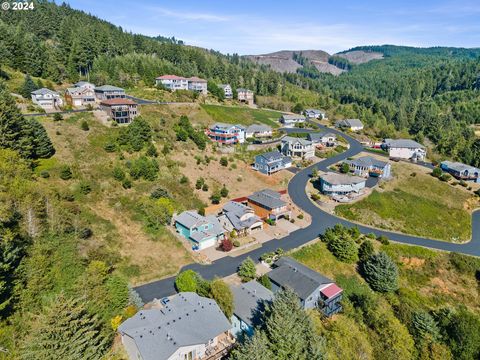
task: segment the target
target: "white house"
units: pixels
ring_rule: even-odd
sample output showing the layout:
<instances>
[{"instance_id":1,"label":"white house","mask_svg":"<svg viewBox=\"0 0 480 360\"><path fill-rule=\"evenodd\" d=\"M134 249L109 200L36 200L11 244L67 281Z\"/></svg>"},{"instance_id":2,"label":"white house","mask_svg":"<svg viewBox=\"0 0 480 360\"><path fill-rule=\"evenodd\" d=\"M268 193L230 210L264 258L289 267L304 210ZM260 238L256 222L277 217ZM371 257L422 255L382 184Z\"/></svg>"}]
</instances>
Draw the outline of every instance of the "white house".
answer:
<instances>
[{"instance_id":1,"label":"white house","mask_svg":"<svg viewBox=\"0 0 480 360\"><path fill-rule=\"evenodd\" d=\"M371 156L364 156L354 159L344 161L350 166L350 171L359 176L369 176L385 178L391 178L391 167L390 163L384 161L378 160Z\"/></svg>"},{"instance_id":2,"label":"white house","mask_svg":"<svg viewBox=\"0 0 480 360\"><path fill-rule=\"evenodd\" d=\"M254 124L249 126L248 126L245 132L245 137L247 138L258 137L256 138L267 137L271 137L272 135L272 129L271 127L267 125Z\"/></svg>"},{"instance_id":3,"label":"white house","mask_svg":"<svg viewBox=\"0 0 480 360\"><path fill-rule=\"evenodd\" d=\"M335 146L337 143L337 138L335 134L330 132L312 132L314 133L309 133L307 137L308 140L313 141L311 142L316 145L329 146L327 147Z\"/></svg>"},{"instance_id":4,"label":"white house","mask_svg":"<svg viewBox=\"0 0 480 360\"><path fill-rule=\"evenodd\" d=\"M336 127L341 128L348 129L352 131L359 131L363 129L364 127L363 123L358 119L343 119L345 120L340 120L335 123Z\"/></svg>"},{"instance_id":5,"label":"white house","mask_svg":"<svg viewBox=\"0 0 480 360\"><path fill-rule=\"evenodd\" d=\"M72 106L77 107L82 106L91 105L95 104L96 99L95 94L95 85L91 83L85 81L81 81L74 84L74 87L65 89L65 99L66 103Z\"/></svg>"},{"instance_id":6,"label":"white house","mask_svg":"<svg viewBox=\"0 0 480 360\"><path fill-rule=\"evenodd\" d=\"M160 308L142 309L132 317L126 320L119 326L118 331L121 337L122 343L130 360L191 360L220 359L222 354L229 350L235 341L231 333L232 325L220 309L215 300L208 298L202 297L192 292L181 292L170 298L168 303Z\"/></svg>"},{"instance_id":7,"label":"white house","mask_svg":"<svg viewBox=\"0 0 480 360\"><path fill-rule=\"evenodd\" d=\"M300 158L305 159L313 157L315 154L315 149L313 144L311 141L301 138L287 136L282 139L281 145L281 149L282 153L286 156L290 156L293 158Z\"/></svg>"},{"instance_id":8,"label":"white house","mask_svg":"<svg viewBox=\"0 0 480 360\"><path fill-rule=\"evenodd\" d=\"M223 123L215 123L207 129L205 133L210 139L212 141L225 145L230 145L239 143L243 143L245 140L245 128L241 125L235 125Z\"/></svg>"},{"instance_id":9,"label":"white house","mask_svg":"<svg viewBox=\"0 0 480 360\"><path fill-rule=\"evenodd\" d=\"M322 120L327 118L325 112L321 110L313 109L308 109L304 110L304 115L309 118L321 119Z\"/></svg>"},{"instance_id":10,"label":"white house","mask_svg":"<svg viewBox=\"0 0 480 360\"><path fill-rule=\"evenodd\" d=\"M59 94L59 93L46 88L43 88L36 90L31 93L32 102L37 105L44 109L53 109L62 106L63 102Z\"/></svg>"},{"instance_id":11,"label":"white house","mask_svg":"<svg viewBox=\"0 0 480 360\"><path fill-rule=\"evenodd\" d=\"M219 87L224 91L224 95L225 99L232 99L233 97L233 91L230 85L228 84L220 84Z\"/></svg>"},{"instance_id":12,"label":"white house","mask_svg":"<svg viewBox=\"0 0 480 360\"><path fill-rule=\"evenodd\" d=\"M186 78L174 75L162 75L164 76L157 77L156 80L156 85L162 85L166 88L172 91L179 90L188 90L188 81Z\"/></svg>"},{"instance_id":13,"label":"white house","mask_svg":"<svg viewBox=\"0 0 480 360\"><path fill-rule=\"evenodd\" d=\"M286 127L292 127L296 125L296 124L305 123L306 119L307 118L303 115L292 114L294 115L286 114L285 114L280 117L279 121Z\"/></svg>"},{"instance_id":14,"label":"white house","mask_svg":"<svg viewBox=\"0 0 480 360\"><path fill-rule=\"evenodd\" d=\"M188 84L188 90L200 93L204 95L208 94L207 93L207 80L202 79L198 77L189 77L191 78L187 78Z\"/></svg>"},{"instance_id":15,"label":"white house","mask_svg":"<svg viewBox=\"0 0 480 360\"><path fill-rule=\"evenodd\" d=\"M400 159L411 160L415 161L419 160L421 161L425 159L426 153L425 147L413 140L409 139L385 139L381 147L389 152L389 157L393 159Z\"/></svg>"},{"instance_id":16,"label":"white house","mask_svg":"<svg viewBox=\"0 0 480 360\"><path fill-rule=\"evenodd\" d=\"M321 183L321 189L322 193L334 196L335 195L348 195L352 193L360 193L364 187L365 189L366 179L361 177L342 174L332 172L328 172L320 177Z\"/></svg>"},{"instance_id":17,"label":"white house","mask_svg":"<svg viewBox=\"0 0 480 360\"><path fill-rule=\"evenodd\" d=\"M253 105L254 103L254 94L251 90L243 88L237 88L237 98L239 102L241 102L245 103L249 105Z\"/></svg>"}]
</instances>

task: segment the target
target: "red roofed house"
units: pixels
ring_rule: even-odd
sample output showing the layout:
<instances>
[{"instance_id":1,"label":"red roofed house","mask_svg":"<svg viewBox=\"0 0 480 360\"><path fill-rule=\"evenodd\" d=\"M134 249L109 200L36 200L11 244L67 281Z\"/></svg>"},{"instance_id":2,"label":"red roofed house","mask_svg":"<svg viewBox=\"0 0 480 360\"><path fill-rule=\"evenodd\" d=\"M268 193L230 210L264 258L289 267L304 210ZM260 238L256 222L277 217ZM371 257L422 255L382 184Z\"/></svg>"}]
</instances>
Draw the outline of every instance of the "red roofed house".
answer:
<instances>
[{"instance_id":1,"label":"red roofed house","mask_svg":"<svg viewBox=\"0 0 480 360\"><path fill-rule=\"evenodd\" d=\"M181 90L187 90L199 92L205 95L207 94L207 81L203 79L196 77L185 78L175 75L164 75L156 78L156 85L162 85L166 88L172 91Z\"/></svg>"},{"instance_id":2,"label":"red roofed house","mask_svg":"<svg viewBox=\"0 0 480 360\"><path fill-rule=\"evenodd\" d=\"M138 108L137 110L138 104L131 99L123 98L115 98L113 99L105 100L101 101L100 105L100 109L106 112L111 119L115 121L119 124L127 124L131 123L134 118L139 115Z\"/></svg>"}]
</instances>

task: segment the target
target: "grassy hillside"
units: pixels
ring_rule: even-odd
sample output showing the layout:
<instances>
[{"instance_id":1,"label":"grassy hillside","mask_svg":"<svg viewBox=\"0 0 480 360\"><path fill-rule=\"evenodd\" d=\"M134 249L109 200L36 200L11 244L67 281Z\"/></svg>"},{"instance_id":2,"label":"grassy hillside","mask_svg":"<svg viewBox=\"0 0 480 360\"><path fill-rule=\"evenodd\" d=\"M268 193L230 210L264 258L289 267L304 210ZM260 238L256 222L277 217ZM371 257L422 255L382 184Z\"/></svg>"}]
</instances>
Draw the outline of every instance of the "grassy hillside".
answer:
<instances>
[{"instance_id":1,"label":"grassy hillside","mask_svg":"<svg viewBox=\"0 0 480 360\"><path fill-rule=\"evenodd\" d=\"M267 110L260 110L243 107L233 107L214 105L202 105L202 107L211 117L211 118L217 122L222 122L234 124L250 125L256 123L261 123L275 128L279 127L278 120L282 114L280 112Z\"/></svg>"}]
</instances>

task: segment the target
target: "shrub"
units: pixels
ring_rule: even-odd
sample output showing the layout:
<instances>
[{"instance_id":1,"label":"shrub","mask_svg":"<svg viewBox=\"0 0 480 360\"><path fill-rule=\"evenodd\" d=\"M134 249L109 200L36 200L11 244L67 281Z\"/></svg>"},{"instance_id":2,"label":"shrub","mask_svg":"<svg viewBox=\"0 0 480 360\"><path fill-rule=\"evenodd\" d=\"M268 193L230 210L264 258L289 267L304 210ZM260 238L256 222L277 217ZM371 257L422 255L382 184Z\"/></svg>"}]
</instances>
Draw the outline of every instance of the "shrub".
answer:
<instances>
[{"instance_id":1,"label":"shrub","mask_svg":"<svg viewBox=\"0 0 480 360\"><path fill-rule=\"evenodd\" d=\"M272 219L269 218L265 220L265 224L266 223L271 226L275 226L275 221Z\"/></svg>"},{"instance_id":2,"label":"shrub","mask_svg":"<svg viewBox=\"0 0 480 360\"><path fill-rule=\"evenodd\" d=\"M243 282L247 282L256 278L256 269L255 264L251 258L247 257L240 265L237 272L238 276L240 277Z\"/></svg>"},{"instance_id":3,"label":"shrub","mask_svg":"<svg viewBox=\"0 0 480 360\"><path fill-rule=\"evenodd\" d=\"M356 261L358 257L358 251L357 246L352 238L349 234L344 233L335 236L328 241L327 247L331 253L341 261L348 263L351 263Z\"/></svg>"},{"instance_id":4,"label":"shrub","mask_svg":"<svg viewBox=\"0 0 480 360\"><path fill-rule=\"evenodd\" d=\"M455 269L461 273L468 274L474 274L478 271L480 271L480 259L470 256L453 252L450 252L448 256L450 264L452 264Z\"/></svg>"},{"instance_id":5,"label":"shrub","mask_svg":"<svg viewBox=\"0 0 480 360\"><path fill-rule=\"evenodd\" d=\"M228 166L228 159L225 157L221 157L220 161L220 165L226 167Z\"/></svg>"},{"instance_id":6,"label":"shrub","mask_svg":"<svg viewBox=\"0 0 480 360\"><path fill-rule=\"evenodd\" d=\"M398 268L392 259L384 252L380 252L369 257L362 265L362 274L367 282L373 290L380 292L390 292L398 289Z\"/></svg>"},{"instance_id":7,"label":"shrub","mask_svg":"<svg viewBox=\"0 0 480 360\"><path fill-rule=\"evenodd\" d=\"M107 152L111 153L116 151L116 145L113 143L108 143L104 145L104 150Z\"/></svg>"},{"instance_id":8,"label":"shrub","mask_svg":"<svg viewBox=\"0 0 480 360\"><path fill-rule=\"evenodd\" d=\"M93 232L90 228L86 227L81 229L80 230L78 234L79 238L83 239L87 239L91 237L93 234Z\"/></svg>"},{"instance_id":9,"label":"shrub","mask_svg":"<svg viewBox=\"0 0 480 360\"><path fill-rule=\"evenodd\" d=\"M71 179L73 175L71 170L69 166L65 165L66 166L63 166L60 172L60 178L63 180L67 180Z\"/></svg>"},{"instance_id":10,"label":"shrub","mask_svg":"<svg viewBox=\"0 0 480 360\"><path fill-rule=\"evenodd\" d=\"M84 195L86 195L90 193L91 191L91 186L88 182L82 181L79 186L79 191Z\"/></svg>"},{"instance_id":11,"label":"shrub","mask_svg":"<svg viewBox=\"0 0 480 360\"><path fill-rule=\"evenodd\" d=\"M119 181L123 181L125 178L125 173L123 169L121 167L117 166L113 169L113 173L112 173L115 180Z\"/></svg>"},{"instance_id":12,"label":"shrub","mask_svg":"<svg viewBox=\"0 0 480 360\"><path fill-rule=\"evenodd\" d=\"M217 278L212 281L210 285L210 290L212 297L217 303L220 308L227 318L228 319L232 318L234 306L233 295L231 290L229 286L222 280Z\"/></svg>"},{"instance_id":13,"label":"shrub","mask_svg":"<svg viewBox=\"0 0 480 360\"><path fill-rule=\"evenodd\" d=\"M168 191L162 188L158 187L153 190L150 195L150 198L155 199L166 198L170 198Z\"/></svg>"},{"instance_id":14,"label":"shrub","mask_svg":"<svg viewBox=\"0 0 480 360\"><path fill-rule=\"evenodd\" d=\"M389 241L388 237L384 236L385 235L381 235L377 237L377 242L378 240L381 244L385 245L389 245L390 241Z\"/></svg>"},{"instance_id":15,"label":"shrub","mask_svg":"<svg viewBox=\"0 0 480 360\"><path fill-rule=\"evenodd\" d=\"M269 278L265 273L264 275L260 276L257 281L261 284L266 288L270 290L271 290L272 286L271 282Z\"/></svg>"},{"instance_id":16,"label":"shrub","mask_svg":"<svg viewBox=\"0 0 480 360\"><path fill-rule=\"evenodd\" d=\"M228 252L232 250L233 246L233 245L232 241L228 239L224 239L221 244L221 247L224 252Z\"/></svg>"},{"instance_id":17,"label":"shrub","mask_svg":"<svg viewBox=\"0 0 480 360\"><path fill-rule=\"evenodd\" d=\"M205 183L205 180L201 177L202 178L197 179L195 186L197 190L203 189L202 188Z\"/></svg>"},{"instance_id":18,"label":"shrub","mask_svg":"<svg viewBox=\"0 0 480 360\"><path fill-rule=\"evenodd\" d=\"M340 172L345 174L350 172L350 167L347 162L346 164L345 162L341 164L340 168Z\"/></svg>"},{"instance_id":19,"label":"shrub","mask_svg":"<svg viewBox=\"0 0 480 360\"><path fill-rule=\"evenodd\" d=\"M158 174L159 167L157 161L154 159L150 159L144 156L142 156L137 159L133 160L130 164L130 174L132 178L136 180L142 178L149 181L153 181L157 178Z\"/></svg>"},{"instance_id":20,"label":"shrub","mask_svg":"<svg viewBox=\"0 0 480 360\"><path fill-rule=\"evenodd\" d=\"M301 220L302 219L304 219L304 217L303 213L301 213L296 217Z\"/></svg>"},{"instance_id":21,"label":"shrub","mask_svg":"<svg viewBox=\"0 0 480 360\"><path fill-rule=\"evenodd\" d=\"M198 211L199 215L205 216L205 208L203 207L199 208Z\"/></svg>"},{"instance_id":22,"label":"shrub","mask_svg":"<svg viewBox=\"0 0 480 360\"><path fill-rule=\"evenodd\" d=\"M44 170L40 172L40 176L43 178L49 178L50 176L49 172L45 170Z\"/></svg>"},{"instance_id":23,"label":"shrub","mask_svg":"<svg viewBox=\"0 0 480 360\"><path fill-rule=\"evenodd\" d=\"M89 126L87 121L85 120L84 119L81 123L81 129L84 131L89 131Z\"/></svg>"},{"instance_id":24,"label":"shrub","mask_svg":"<svg viewBox=\"0 0 480 360\"><path fill-rule=\"evenodd\" d=\"M146 151L146 155L150 157L158 157L158 153L156 148L155 147L152 143L150 143Z\"/></svg>"},{"instance_id":25,"label":"shrub","mask_svg":"<svg viewBox=\"0 0 480 360\"><path fill-rule=\"evenodd\" d=\"M240 241L239 240L235 240L234 242L233 240L233 244L235 247L239 247L240 245Z\"/></svg>"},{"instance_id":26,"label":"shrub","mask_svg":"<svg viewBox=\"0 0 480 360\"><path fill-rule=\"evenodd\" d=\"M214 204L219 204L221 199L221 196L219 192L217 191L211 195L210 199L213 205Z\"/></svg>"},{"instance_id":27,"label":"shrub","mask_svg":"<svg viewBox=\"0 0 480 360\"><path fill-rule=\"evenodd\" d=\"M132 187L132 183L130 179L126 178L127 179L124 179L122 183L122 187L125 189L130 189Z\"/></svg>"},{"instance_id":28,"label":"shrub","mask_svg":"<svg viewBox=\"0 0 480 360\"><path fill-rule=\"evenodd\" d=\"M359 260L363 262L367 260L370 256L374 254L374 249L373 245L371 241L367 239L360 245L358 252Z\"/></svg>"},{"instance_id":29,"label":"shrub","mask_svg":"<svg viewBox=\"0 0 480 360\"><path fill-rule=\"evenodd\" d=\"M222 188L220 191L220 193L221 197L226 198L228 196L229 192L229 191L224 184Z\"/></svg>"},{"instance_id":30,"label":"shrub","mask_svg":"<svg viewBox=\"0 0 480 360\"><path fill-rule=\"evenodd\" d=\"M447 174L442 174L439 179L444 182L447 182L451 179L451 175Z\"/></svg>"},{"instance_id":31,"label":"shrub","mask_svg":"<svg viewBox=\"0 0 480 360\"><path fill-rule=\"evenodd\" d=\"M321 198L319 194L315 193L311 194L311 199L315 201L317 201Z\"/></svg>"},{"instance_id":32,"label":"shrub","mask_svg":"<svg viewBox=\"0 0 480 360\"><path fill-rule=\"evenodd\" d=\"M59 121L63 120L63 118L62 114L57 112L57 113L54 114L53 119L55 121Z\"/></svg>"},{"instance_id":33,"label":"shrub","mask_svg":"<svg viewBox=\"0 0 480 360\"><path fill-rule=\"evenodd\" d=\"M209 189L208 183L207 185L205 182L202 186L202 191L207 192Z\"/></svg>"},{"instance_id":34,"label":"shrub","mask_svg":"<svg viewBox=\"0 0 480 360\"><path fill-rule=\"evenodd\" d=\"M188 176L187 178L184 174L180 179L180 184L188 184L189 182Z\"/></svg>"},{"instance_id":35,"label":"shrub","mask_svg":"<svg viewBox=\"0 0 480 360\"><path fill-rule=\"evenodd\" d=\"M198 275L195 271L191 270L187 270L182 272L178 275L177 276L175 280L175 285L176 289L180 292L196 292L197 288L197 279Z\"/></svg>"},{"instance_id":36,"label":"shrub","mask_svg":"<svg viewBox=\"0 0 480 360\"><path fill-rule=\"evenodd\" d=\"M431 175L434 177L439 178L442 176L443 172L439 167L435 167L432 171Z\"/></svg>"}]
</instances>

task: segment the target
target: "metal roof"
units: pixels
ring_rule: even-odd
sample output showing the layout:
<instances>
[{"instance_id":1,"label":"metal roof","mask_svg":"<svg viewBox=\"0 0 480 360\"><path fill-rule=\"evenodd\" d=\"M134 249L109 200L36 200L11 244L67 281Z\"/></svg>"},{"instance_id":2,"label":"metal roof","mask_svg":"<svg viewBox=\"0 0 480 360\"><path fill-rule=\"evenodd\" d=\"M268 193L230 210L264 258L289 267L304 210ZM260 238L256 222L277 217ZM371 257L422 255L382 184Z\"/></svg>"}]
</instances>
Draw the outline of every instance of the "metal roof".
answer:
<instances>
[{"instance_id":1,"label":"metal roof","mask_svg":"<svg viewBox=\"0 0 480 360\"><path fill-rule=\"evenodd\" d=\"M261 315L265 308L265 304L273 300L273 293L255 280L239 285L232 285L231 288L234 300L234 314L245 323L252 327L258 325L261 319Z\"/></svg>"},{"instance_id":2,"label":"metal roof","mask_svg":"<svg viewBox=\"0 0 480 360\"><path fill-rule=\"evenodd\" d=\"M104 85L102 86L96 87L95 89L96 93L98 91L102 92L107 91L124 91L124 89L122 88L109 85Z\"/></svg>"},{"instance_id":3,"label":"metal roof","mask_svg":"<svg viewBox=\"0 0 480 360\"><path fill-rule=\"evenodd\" d=\"M175 222L177 222L189 229L205 224L208 222L206 218L195 211L185 211L180 214L174 218Z\"/></svg>"},{"instance_id":4,"label":"metal roof","mask_svg":"<svg viewBox=\"0 0 480 360\"><path fill-rule=\"evenodd\" d=\"M344 120L337 121L336 124L340 126L355 127L363 127L363 123L358 119L342 119Z\"/></svg>"},{"instance_id":5,"label":"metal roof","mask_svg":"<svg viewBox=\"0 0 480 360\"><path fill-rule=\"evenodd\" d=\"M285 136L286 137L282 138L282 143L299 143L303 146L307 146L312 145L312 141L303 138L299 138L295 137Z\"/></svg>"},{"instance_id":6,"label":"metal roof","mask_svg":"<svg viewBox=\"0 0 480 360\"><path fill-rule=\"evenodd\" d=\"M272 281L284 288L288 287L294 291L301 300L304 300L311 296L314 291L323 285L334 283L332 280L311 269L289 257L284 256L275 262L275 268L267 274Z\"/></svg>"},{"instance_id":7,"label":"metal roof","mask_svg":"<svg viewBox=\"0 0 480 360\"><path fill-rule=\"evenodd\" d=\"M248 126L246 130L247 133L261 132L272 131L272 129L271 127L267 125L258 124L255 124Z\"/></svg>"},{"instance_id":8,"label":"metal roof","mask_svg":"<svg viewBox=\"0 0 480 360\"><path fill-rule=\"evenodd\" d=\"M385 144L390 148L401 148L418 149L416 148L424 149L425 147L417 142L411 139L385 139Z\"/></svg>"},{"instance_id":9,"label":"metal roof","mask_svg":"<svg viewBox=\"0 0 480 360\"><path fill-rule=\"evenodd\" d=\"M348 175L349 174L342 174L331 172L321 175L321 179L330 184L335 185L348 185L366 182L366 179L361 177Z\"/></svg>"},{"instance_id":10,"label":"metal roof","mask_svg":"<svg viewBox=\"0 0 480 360\"><path fill-rule=\"evenodd\" d=\"M31 92L31 94L38 95L44 95L48 94L60 96L59 95L56 91L51 90L47 88L42 88Z\"/></svg>"},{"instance_id":11,"label":"metal roof","mask_svg":"<svg viewBox=\"0 0 480 360\"><path fill-rule=\"evenodd\" d=\"M249 228L256 223L262 221L258 216L254 215L254 210L251 208L238 202L232 201L228 201L223 208L225 215L232 225L236 230L242 230L246 228ZM242 216L247 214L251 214L253 215L244 220L241 220Z\"/></svg>"},{"instance_id":12,"label":"metal roof","mask_svg":"<svg viewBox=\"0 0 480 360\"><path fill-rule=\"evenodd\" d=\"M356 166L365 167L370 167L374 166L378 168L383 168L388 165L388 162L381 161L371 156L364 156L356 159L348 160L344 161L348 164L352 164Z\"/></svg>"},{"instance_id":13,"label":"metal roof","mask_svg":"<svg viewBox=\"0 0 480 360\"><path fill-rule=\"evenodd\" d=\"M265 190L258 191L249 196L248 195L248 199L261 205L268 209L274 209L282 207L286 205L285 201L281 200L281 196L278 192L268 189L263 189Z\"/></svg>"},{"instance_id":14,"label":"metal roof","mask_svg":"<svg viewBox=\"0 0 480 360\"><path fill-rule=\"evenodd\" d=\"M324 137L334 137L336 140L336 134L329 132L312 132L314 133L310 133L307 135L307 139L311 141L317 141Z\"/></svg>"},{"instance_id":15,"label":"metal roof","mask_svg":"<svg viewBox=\"0 0 480 360\"><path fill-rule=\"evenodd\" d=\"M161 309L140 310L132 318L128 319L119 326L118 330L122 335L126 335L132 338L138 348L143 360L160 360L167 359L181 347L203 344L207 344L209 340L231 329L231 324L220 309L215 300L206 298L190 292L184 292L173 297L168 304Z\"/></svg>"},{"instance_id":16,"label":"metal roof","mask_svg":"<svg viewBox=\"0 0 480 360\"><path fill-rule=\"evenodd\" d=\"M445 161L444 161L440 164L447 167L452 170L462 173L466 172L471 173L480 173L480 169L474 167L469 165L457 162Z\"/></svg>"},{"instance_id":17,"label":"metal roof","mask_svg":"<svg viewBox=\"0 0 480 360\"><path fill-rule=\"evenodd\" d=\"M295 114L294 115L290 114L284 114L280 117L284 120L301 120L305 121L306 119L307 118L303 115L299 115Z\"/></svg>"}]
</instances>

